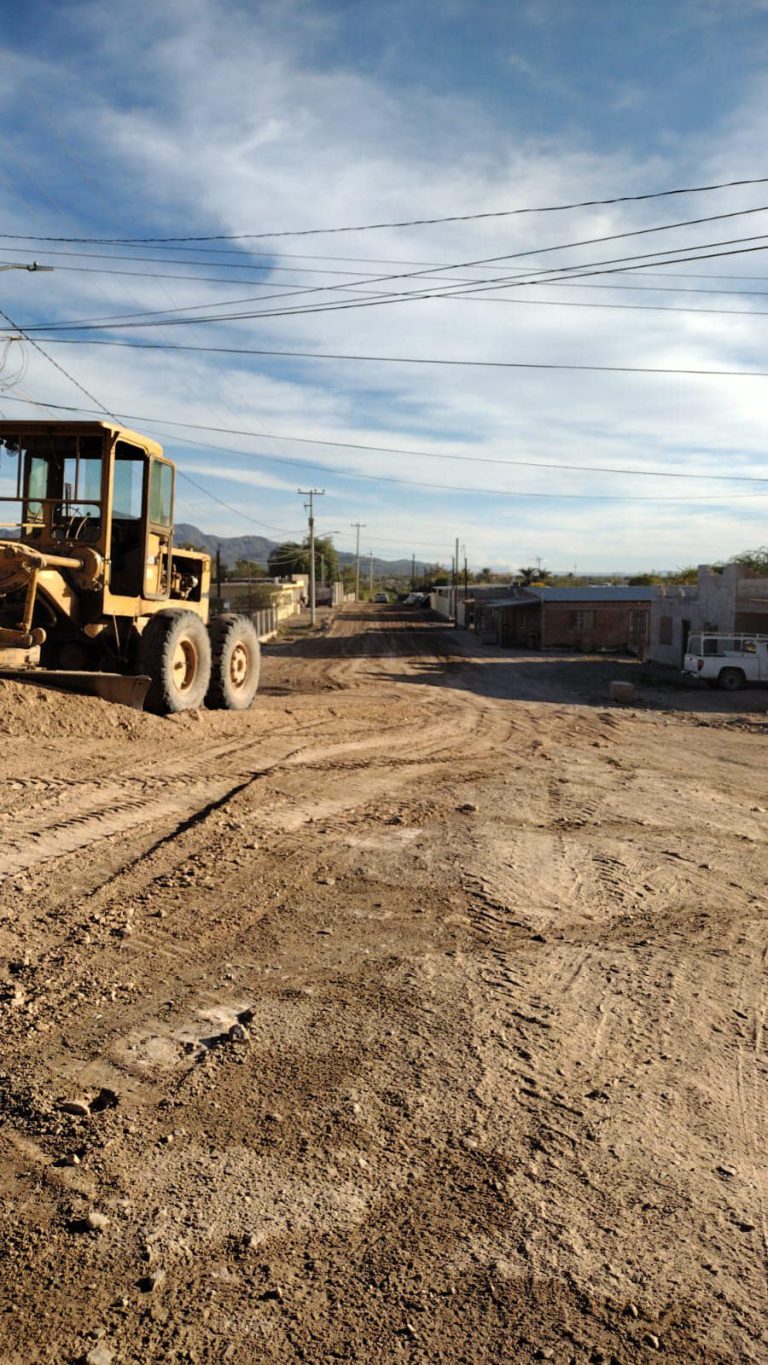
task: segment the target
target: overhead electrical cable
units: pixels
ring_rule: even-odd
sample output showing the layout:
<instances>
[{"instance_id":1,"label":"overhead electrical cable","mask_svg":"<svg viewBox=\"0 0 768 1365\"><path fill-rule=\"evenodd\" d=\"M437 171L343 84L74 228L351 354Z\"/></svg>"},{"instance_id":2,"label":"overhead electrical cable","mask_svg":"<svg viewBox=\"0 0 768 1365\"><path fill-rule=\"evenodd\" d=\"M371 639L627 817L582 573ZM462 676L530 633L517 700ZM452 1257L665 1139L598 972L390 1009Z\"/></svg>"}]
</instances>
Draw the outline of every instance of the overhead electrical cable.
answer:
<instances>
[{"instance_id":1,"label":"overhead electrical cable","mask_svg":"<svg viewBox=\"0 0 768 1365\"><path fill-rule=\"evenodd\" d=\"M394 476L377 475L330 466L321 462L232 448L208 443L197 443L189 438L172 438L207 452L213 449L223 453L275 464L287 464L316 469L342 478L449 492L471 493L551 500L605 501L694 503L699 502L718 504L764 497L768 494L757 492L724 496L717 495L655 496L614 494L552 493L538 491L493 489L475 485L456 485L398 478ZM123 414L123 418L129 420L152 420L133 417ZM768 482L760 477L746 481L758 483Z\"/></svg>"},{"instance_id":2,"label":"overhead electrical cable","mask_svg":"<svg viewBox=\"0 0 768 1365\"><path fill-rule=\"evenodd\" d=\"M637 255L551 268L544 280L539 274L503 275L475 282L469 286L452 286L440 291L416 291L392 292L360 300L313 304L291 308L251 310L247 313L208 317L172 318L162 321L114 323L105 330L112 330L142 327L192 325L203 322L226 322L341 311L435 298L453 297L479 292L490 287L504 288L558 283L562 280L581 279L596 275L623 273L646 268L646 263L655 266L667 264L657 258L668 253L671 249ZM765 233L755 237L731 239L701 245L705 247L759 241L762 245L674 258L668 264L675 264L691 260L711 259L768 250ZM71 324L41 323L26 325L29 331L105 329L101 324ZM321 286L298 292L323 292ZM325 292L336 290L338 286L330 285Z\"/></svg>"},{"instance_id":3,"label":"overhead electrical cable","mask_svg":"<svg viewBox=\"0 0 768 1365\"><path fill-rule=\"evenodd\" d=\"M668 294L699 294L726 297L768 297L768 290L687 288L675 285L663 286L632 284L582 284L567 278L552 281L552 286L560 285L571 290L593 290L630 293L657 292ZM589 302L577 303L573 301L516 298L506 299L488 297L487 301L506 302L513 304L540 304L576 307L609 307L628 310L647 309L694 313L720 313L728 315L761 316L760 310L740 310L701 308L687 308L671 305L663 306L623 304L605 305ZM269 281L260 285L254 281L224 281L211 277L174 275L164 276L150 272L131 272L91 269L87 267L57 266L57 272L91 273L142 278L215 283L239 283L257 287L270 288ZM733 279L768 280L766 276L730 276L685 274L669 278ZM470 301L483 300L481 296L458 294L444 297ZM344 287L353 293L363 293L352 286ZM665 277L654 276L649 272L642 279ZM439 299L443 295L434 295Z\"/></svg>"},{"instance_id":4,"label":"overhead electrical cable","mask_svg":"<svg viewBox=\"0 0 768 1365\"><path fill-rule=\"evenodd\" d=\"M447 215L386 222L253 233L118 238L76 237L28 237L23 240L94 243L93 244L147 244L233 240L252 240L291 236L305 236L411 227L453 222L476 221L492 218L503 218L538 213L561 212L579 208L608 206L622 203L639 202L686 194L701 193L768 183L767 176L700 185L673 188L665 190L556 204L456 215ZM22 239L21 234L3 233L0 238L11 239Z\"/></svg>"},{"instance_id":5,"label":"overhead electrical cable","mask_svg":"<svg viewBox=\"0 0 768 1365\"><path fill-rule=\"evenodd\" d=\"M248 428L229 428L179 421L169 418L122 412L121 417L124 422L138 422L156 429L161 426L182 428L186 430L247 437L259 440L269 440L380 454L458 461L496 465L610 474L634 477L666 478L732 482L736 481L768 483L768 476L698 473L685 471L659 470L562 462L523 460L441 451L427 451L423 449L373 445L366 443L323 439L315 436L305 437L261 431ZM64 404L45 405L61 411L89 413L91 410ZM30 401L15 397L9 401L24 403ZM183 438L173 435L171 439L178 440Z\"/></svg>"},{"instance_id":6,"label":"overhead electrical cable","mask_svg":"<svg viewBox=\"0 0 768 1365\"><path fill-rule=\"evenodd\" d=\"M267 280L261 281L190 275L164 275L157 272L110 270L96 268L56 265L57 273L64 272L99 274L128 278L159 280L169 279L184 282L198 282L216 284L240 284L262 289L281 287ZM609 290L619 292L647 292L712 294L726 296L766 296L767 290L691 288L675 285L658 286L642 284L597 284L581 285L565 277L551 282L575 289ZM643 280L660 279L742 280L768 282L768 276L723 275L712 273L675 272L654 274L650 271L642 276ZM342 286L344 290L355 292L355 286L351 284ZM45 253L51 255L61 253Z\"/></svg>"},{"instance_id":7,"label":"overhead electrical cable","mask_svg":"<svg viewBox=\"0 0 768 1365\"><path fill-rule=\"evenodd\" d=\"M678 313L694 316L698 314L744 317L748 318L768 316L768 311L755 308L733 309L714 307L689 307L671 304L657 304L607 303L591 300L579 300L509 297L470 293L452 295L434 295L435 300L484 303L498 303L512 306L551 307L611 310L618 311L658 311ZM75 328L86 323L108 323L135 316L153 317L154 312L135 315L114 315L107 317L85 319L78 323L73 322L54 324L60 327L67 326ZM659 290L658 292L684 292L731 295L738 298L745 294L768 297L768 291L702 290ZM612 286L578 286L585 288L609 288ZM571 282L564 280L552 283L567 285ZM222 304L202 305L208 307L222 306ZM242 300L227 300L227 304ZM356 295L364 291L352 290ZM163 313L174 310L158 310Z\"/></svg>"},{"instance_id":8,"label":"overhead electrical cable","mask_svg":"<svg viewBox=\"0 0 768 1365\"><path fill-rule=\"evenodd\" d=\"M639 236L680 227L697 225L717 219L741 216L736 214L723 214L708 218L693 219L659 226L580 240L573 242L523 251L472 263L474 268L501 260L511 260L533 255L537 256L557 251ZM93 319L81 319L66 323L60 322L54 325L59 327L70 326L74 327L106 322L115 322L125 318L140 317L156 317L202 309L219 308L241 303L263 301L258 297L247 297L242 299L220 301L216 303L207 303L187 305L170 309L145 311L139 313L114 315ZM460 280L451 283L470 286L472 290L485 287L490 283L496 285L500 282L498 277L492 281ZM303 287L293 292L327 292L331 289L349 289L346 285ZM631 257L617 258L624 261L671 254L677 248L671 248L656 252L642 253L642 257ZM763 239L767 234L760 234L758 238L752 237L733 239L728 243L720 242L701 244L707 247ZM742 211L745 213L768 212L768 204L758 208ZM557 272L584 268L584 265L556 267ZM360 284L381 282L375 279L357 279ZM455 268L451 266L434 267L436 273ZM419 278L429 278L424 270L416 272ZM338 273L351 274L355 272L338 272L318 271L309 273ZM44 328L47 324L35 324L39 328ZM270 273L281 267L270 267ZM389 279L398 277L390 276L384 278ZM552 272L544 268L545 273ZM469 268L466 262L464 268Z\"/></svg>"},{"instance_id":9,"label":"overhead electrical cable","mask_svg":"<svg viewBox=\"0 0 768 1365\"><path fill-rule=\"evenodd\" d=\"M606 365L597 365L573 362L565 363L454 359L446 358L366 355L346 353L293 351L238 347L198 346L172 343L120 341L102 338L44 337L46 344L117 347L126 349L240 355L254 355L276 358L347 361L359 363L410 364L421 366L437 366L554 371L578 371L602 373L655 374L682 376L726 378L768 378L768 371L756 370L719 370L700 368Z\"/></svg>"},{"instance_id":10,"label":"overhead electrical cable","mask_svg":"<svg viewBox=\"0 0 768 1365\"><path fill-rule=\"evenodd\" d=\"M750 209L673 222L632 230L519 251L491 257L379 276L357 278L356 284L388 283L397 280L418 278L423 279L458 269L477 268L487 265L591 245L699 225L710 222L768 211L768 206L762 205ZM339 285L319 285L312 287L302 287L282 295L286 297L296 293L327 293L343 287ZM757 237L745 237L683 248L687 251L757 240ZM674 248L643 253L638 257L614 258L621 262L637 260L655 256L669 255ZM490 283L500 283L500 277L490 281L459 281L473 287L482 287ZM555 268L558 273L586 268L583 264ZM385 301L393 301L391 295L383 295ZM602 265L611 264L611 260L597 263ZM265 311L266 316L276 315ZM313 308L306 311L321 311ZM327 305L321 305L323 312ZM192 323L198 319L188 319ZM370 306L362 303L358 306Z\"/></svg>"},{"instance_id":11,"label":"overhead electrical cable","mask_svg":"<svg viewBox=\"0 0 768 1365\"><path fill-rule=\"evenodd\" d=\"M113 418L116 422L120 423L120 418L108 408L67 370L52 357L47 354L34 338L28 337L25 332L14 323L7 313L0 309L0 317L4 318L38 353L93 403L102 414ZM233 512L250 522L255 520L241 510L225 502L196 482L195 486L213 500L220 503ZM190 483L194 481L182 471L178 470L180 477L189 479ZM54 406L40 402L34 405L39 407L48 408ZM256 522L254 524L262 525L262 523Z\"/></svg>"}]
</instances>

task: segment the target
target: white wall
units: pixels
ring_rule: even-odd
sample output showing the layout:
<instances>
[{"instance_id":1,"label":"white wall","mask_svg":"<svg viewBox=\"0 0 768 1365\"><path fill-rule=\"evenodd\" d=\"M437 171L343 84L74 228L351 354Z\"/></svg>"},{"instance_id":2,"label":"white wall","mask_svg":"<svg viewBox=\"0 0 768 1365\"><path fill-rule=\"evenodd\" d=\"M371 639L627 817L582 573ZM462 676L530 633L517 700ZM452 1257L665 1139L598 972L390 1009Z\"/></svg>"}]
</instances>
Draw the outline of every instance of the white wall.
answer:
<instances>
[{"instance_id":1,"label":"white wall","mask_svg":"<svg viewBox=\"0 0 768 1365\"><path fill-rule=\"evenodd\" d=\"M454 611L453 604L453 593L454 591L452 586L434 588L430 594L430 605L433 610L448 619L452 619Z\"/></svg>"}]
</instances>

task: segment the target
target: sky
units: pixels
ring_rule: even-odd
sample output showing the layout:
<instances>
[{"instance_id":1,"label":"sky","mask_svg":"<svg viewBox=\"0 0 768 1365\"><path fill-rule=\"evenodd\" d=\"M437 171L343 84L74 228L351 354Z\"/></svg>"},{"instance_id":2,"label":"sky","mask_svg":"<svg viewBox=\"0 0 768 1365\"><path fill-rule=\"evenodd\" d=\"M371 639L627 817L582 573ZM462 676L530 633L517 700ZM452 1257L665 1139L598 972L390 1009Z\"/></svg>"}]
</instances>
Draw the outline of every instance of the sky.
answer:
<instances>
[{"instance_id":1,"label":"sky","mask_svg":"<svg viewBox=\"0 0 768 1365\"><path fill-rule=\"evenodd\" d=\"M299 538L307 528L302 490L316 486L318 529L351 550L359 521L364 552L448 563L456 538L472 566L504 569L537 562L562 573L664 569L721 559L767 542L766 377L730 373L768 370L768 183L552 211L554 207L767 177L768 0L698 0L630 5L627 0L399 0L233 4L220 0L137 0L131 5L31 2L0 17L0 267L38 262L51 271L1 270L0 413L4 419L110 414L160 441L179 466L177 518L215 534ZM373 226L442 218L462 221Z\"/></svg>"}]
</instances>

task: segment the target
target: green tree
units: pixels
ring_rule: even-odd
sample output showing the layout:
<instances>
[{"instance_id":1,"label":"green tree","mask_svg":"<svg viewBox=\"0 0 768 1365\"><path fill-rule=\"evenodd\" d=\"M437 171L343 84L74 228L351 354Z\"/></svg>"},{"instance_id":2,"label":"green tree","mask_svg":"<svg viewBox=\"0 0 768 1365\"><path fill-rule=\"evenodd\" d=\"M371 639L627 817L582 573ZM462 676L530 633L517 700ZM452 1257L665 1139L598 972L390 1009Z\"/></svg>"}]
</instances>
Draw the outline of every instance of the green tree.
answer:
<instances>
[{"instance_id":1,"label":"green tree","mask_svg":"<svg viewBox=\"0 0 768 1365\"><path fill-rule=\"evenodd\" d=\"M339 579L339 561L338 554L331 538L326 536L316 538L315 545L316 571L316 577L318 584L324 580L325 584L329 584ZM307 564L309 563L308 546L308 540L306 544L307 556Z\"/></svg>"},{"instance_id":2,"label":"green tree","mask_svg":"<svg viewBox=\"0 0 768 1365\"><path fill-rule=\"evenodd\" d=\"M628 586L648 586L660 584L666 580L662 575L654 571L650 571L630 576L627 580Z\"/></svg>"},{"instance_id":3,"label":"green tree","mask_svg":"<svg viewBox=\"0 0 768 1365\"><path fill-rule=\"evenodd\" d=\"M768 576L768 546L763 546L756 549L744 551L733 557L730 562L739 564L756 572L763 576Z\"/></svg>"},{"instance_id":4,"label":"green tree","mask_svg":"<svg viewBox=\"0 0 768 1365\"><path fill-rule=\"evenodd\" d=\"M275 547L270 553L268 559L269 573L274 577L289 577L294 574L308 574L310 565L310 551L309 536L301 543L289 541ZM326 584L335 581L339 576L339 565L338 554L331 538L327 536L318 536L315 540L315 571L318 584L323 576Z\"/></svg>"},{"instance_id":5,"label":"green tree","mask_svg":"<svg viewBox=\"0 0 768 1365\"><path fill-rule=\"evenodd\" d=\"M543 583L552 577L551 571L535 566L526 566L519 569L519 577L523 586L528 586L534 583Z\"/></svg>"},{"instance_id":6,"label":"green tree","mask_svg":"<svg viewBox=\"0 0 768 1365\"><path fill-rule=\"evenodd\" d=\"M293 574L307 573L309 568L309 558L308 553L304 546L294 541L287 541L275 547L268 555L268 567L271 577L289 577Z\"/></svg>"},{"instance_id":7,"label":"green tree","mask_svg":"<svg viewBox=\"0 0 768 1365\"><path fill-rule=\"evenodd\" d=\"M243 557L239 557L236 561L233 569L229 571L229 576L235 580L263 578L267 572L262 565Z\"/></svg>"}]
</instances>

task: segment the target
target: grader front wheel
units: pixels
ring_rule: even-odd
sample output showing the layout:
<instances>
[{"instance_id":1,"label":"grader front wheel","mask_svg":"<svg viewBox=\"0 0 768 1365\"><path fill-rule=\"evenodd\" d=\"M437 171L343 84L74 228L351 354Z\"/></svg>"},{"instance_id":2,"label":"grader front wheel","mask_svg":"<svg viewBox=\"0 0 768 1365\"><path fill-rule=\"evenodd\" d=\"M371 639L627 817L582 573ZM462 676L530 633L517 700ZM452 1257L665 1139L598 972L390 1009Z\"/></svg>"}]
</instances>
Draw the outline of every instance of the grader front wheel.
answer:
<instances>
[{"instance_id":1,"label":"grader front wheel","mask_svg":"<svg viewBox=\"0 0 768 1365\"><path fill-rule=\"evenodd\" d=\"M211 676L211 645L205 625L194 613L180 610L160 613L150 619L141 636L138 649L137 672L147 674L151 680L146 701L146 709L161 713L175 713L201 706L205 699Z\"/></svg>"},{"instance_id":2,"label":"grader front wheel","mask_svg":"<svg viewBox=\"0 0 768 1365\"><path fill-rule=\"evenodd\" d=\"M206 702L209 707L244 710L251 706L258 688L260 668L260 647L257 633L251 620L246 616L228 615L214 620L210 626L212 657L211 679Z\"/></svg>"}]
</instances>

